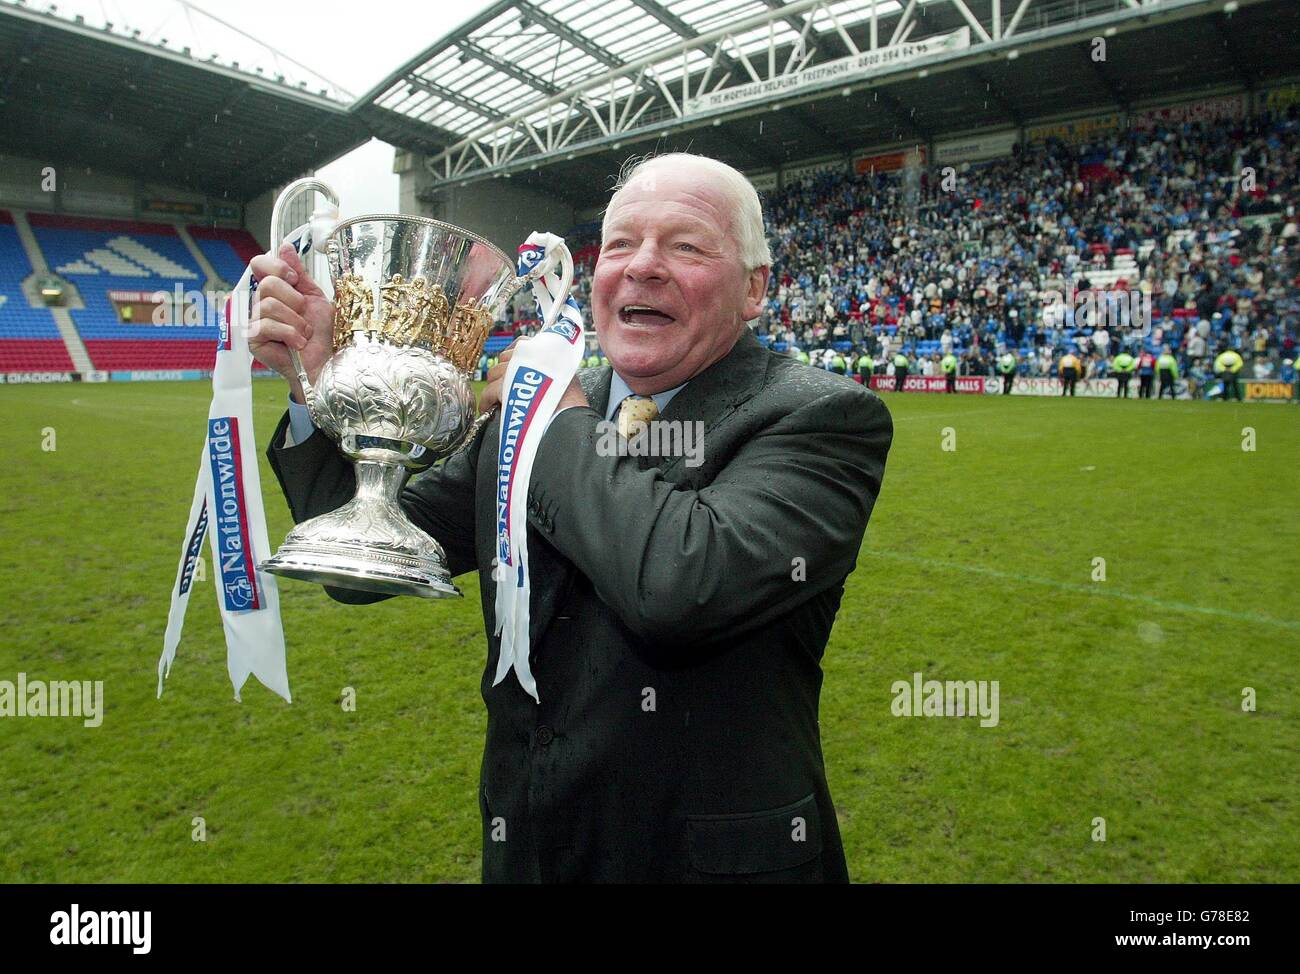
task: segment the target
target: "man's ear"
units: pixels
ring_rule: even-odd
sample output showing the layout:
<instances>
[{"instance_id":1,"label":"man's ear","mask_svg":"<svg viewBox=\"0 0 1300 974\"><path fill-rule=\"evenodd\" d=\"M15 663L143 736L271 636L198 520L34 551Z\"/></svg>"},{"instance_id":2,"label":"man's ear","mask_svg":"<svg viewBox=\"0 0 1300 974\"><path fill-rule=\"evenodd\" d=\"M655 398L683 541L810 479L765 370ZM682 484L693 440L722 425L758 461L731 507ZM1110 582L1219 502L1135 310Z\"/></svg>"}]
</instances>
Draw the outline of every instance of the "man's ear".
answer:
<instances>
[{"instance_id":1,"label":"man's ear","mask_svg":"<svg viewBox=\"0 0 1300 974\"><path fill-rule=\"evenodd\" d=\"M760 317L771 271L770 266L765 265L749 271L746 297L743 315L743 320L749 321Z\"/></svg>"}]
</instances>

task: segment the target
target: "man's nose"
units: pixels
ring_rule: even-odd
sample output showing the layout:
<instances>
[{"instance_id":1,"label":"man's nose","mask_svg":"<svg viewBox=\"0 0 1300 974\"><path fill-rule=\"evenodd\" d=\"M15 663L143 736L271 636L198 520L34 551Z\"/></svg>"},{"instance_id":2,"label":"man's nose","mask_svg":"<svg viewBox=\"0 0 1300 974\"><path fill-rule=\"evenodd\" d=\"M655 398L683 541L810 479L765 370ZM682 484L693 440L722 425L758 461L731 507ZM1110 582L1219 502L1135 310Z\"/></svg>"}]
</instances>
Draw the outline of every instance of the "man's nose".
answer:
<instances>
[{"instance_id":1,"label":"man's nose","mask_svg":"<svg viewBox=\"0 0 1300 974\"><path fill-rule=\"evenodd\" d=\"M625 266L625 274L633 280L638 281L661 279L666 278L666 271L660 250L655 242L647 240L642 242L633 256Z\"/></svg>"}]
</instances>

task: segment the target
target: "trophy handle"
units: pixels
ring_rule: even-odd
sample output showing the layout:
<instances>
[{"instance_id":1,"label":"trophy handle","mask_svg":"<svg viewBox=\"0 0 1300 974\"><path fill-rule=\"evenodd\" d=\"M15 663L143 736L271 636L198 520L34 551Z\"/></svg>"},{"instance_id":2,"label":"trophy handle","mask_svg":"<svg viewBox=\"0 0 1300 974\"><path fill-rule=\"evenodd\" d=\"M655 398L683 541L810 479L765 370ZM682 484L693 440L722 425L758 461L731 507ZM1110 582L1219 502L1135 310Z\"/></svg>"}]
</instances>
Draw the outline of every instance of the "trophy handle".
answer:
<instances>
[{"instance_id":1,"label":"trophy handle","mask_svg":"<svg viewBox=\"0 0 1300 974\"><path fill-rule=\"evenodd\" d=\"M278 196L272 210L270 239L276 251L287 239L290 228L283 226L290 204L300 196L312 192L320 192L330 205L313 211L310 222L312 246L317 246L330 231L333 223L337 222L339 201L337 193L326 183L313 177L305 177L290 183ZM304 398L314 423L318 420L317 413L314 403L314 391L297 349L289 348L290 360L303 390Z\"/></svg>"}]
</instances>

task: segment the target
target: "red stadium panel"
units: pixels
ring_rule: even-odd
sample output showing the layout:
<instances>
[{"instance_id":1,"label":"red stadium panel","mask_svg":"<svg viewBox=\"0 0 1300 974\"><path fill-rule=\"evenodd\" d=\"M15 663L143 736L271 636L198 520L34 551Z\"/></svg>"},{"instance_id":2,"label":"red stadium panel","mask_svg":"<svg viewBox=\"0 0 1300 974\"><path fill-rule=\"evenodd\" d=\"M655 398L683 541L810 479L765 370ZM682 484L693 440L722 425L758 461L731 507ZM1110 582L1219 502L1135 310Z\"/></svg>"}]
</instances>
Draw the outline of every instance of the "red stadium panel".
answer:
<instances>
[{"instance_id":1,"label":"red stadium panel","mask_svg":"<svg viewBox=\"0 0 1300 974\"><path fill-rule=\"evenodd\" d=\"M183 340L149 341L145 340L86 340L87 351L97 370L167 370L188 369L211 370L215 360L215 344L208 340L187 341Z\"/></svg>"},{"instance_id":2,"label":"red stadium panel","mask_svg":"<svg viewBox=\"0 0 1300 974\"><path fill-rule=\"evenodd\" d=\"M0 372L54 371L67 372L76 370L61 339L24 339L2 338L0 342Z\"/></svg>"},{"instance_id":3,"label":"red stadium panel","mask_svg":"<svg viewBox=\"0 0 1300 974\"><path fill-rule=\"evenodd\" d=\"M27 218L30 226L50 229L83 230L106 233L169 235L175 236L176 232L173 226L166 224L132 220L80 217L61 214L31 212Z\"/></svg>"}]
</instances>

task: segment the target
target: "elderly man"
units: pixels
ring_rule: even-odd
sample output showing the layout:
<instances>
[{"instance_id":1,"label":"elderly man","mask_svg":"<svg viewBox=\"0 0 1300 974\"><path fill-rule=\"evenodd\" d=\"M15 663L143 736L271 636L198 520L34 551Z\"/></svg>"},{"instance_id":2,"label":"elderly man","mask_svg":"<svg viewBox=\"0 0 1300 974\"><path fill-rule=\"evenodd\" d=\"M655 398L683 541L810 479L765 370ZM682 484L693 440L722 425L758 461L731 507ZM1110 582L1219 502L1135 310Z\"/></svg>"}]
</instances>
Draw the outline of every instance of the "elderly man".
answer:
<instances>
[{"instance_id":1,"label":"elderly man","mask_svg":"<svg viewBox=\"0 0 1300 974\"><path fill-rule=\"evenodd\" d=\"M594 327L610 365L579 372L540 442L528 500L532 587L530 657L540 704L512 678L493 686L500 646L494 633L494 504L497 423L447 463L411 480L401 499L412 520L444 544L453 575L478 570L488 639L482 690L489 716L478 798L483 819L483 881L847 881L846 864L823 764L818 723L820 660L880 486L892 434L891 418L879 398L850 380L765 351L745 323L759 315L771 265L757 193L739 172L714 160L676 153L642 162L621 181L607 208L590 301ZM289 248L254 259L260 297L250 343L260 360L292 380L286 344L299 348L310 375L330 354L329 303ZM336 508L353 495L353 469L293 404L275 433L268 455L297 520ZM597 449L606 420L661 418L701 424L702 462ZM505 363L492 368L481 405L499 402ZM371 602L380 596L329 589L340 602ZM435 625L437 607L411 605L410 610Z\"/></svg>"}]
</instances>

